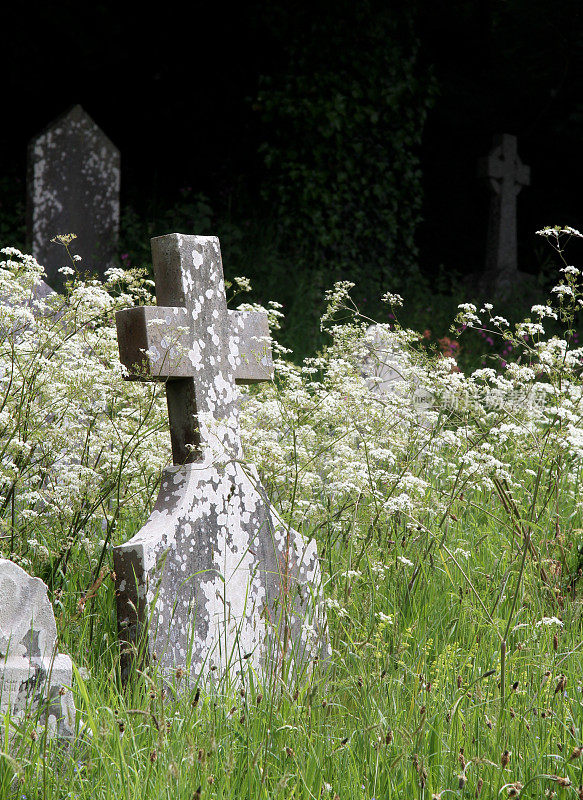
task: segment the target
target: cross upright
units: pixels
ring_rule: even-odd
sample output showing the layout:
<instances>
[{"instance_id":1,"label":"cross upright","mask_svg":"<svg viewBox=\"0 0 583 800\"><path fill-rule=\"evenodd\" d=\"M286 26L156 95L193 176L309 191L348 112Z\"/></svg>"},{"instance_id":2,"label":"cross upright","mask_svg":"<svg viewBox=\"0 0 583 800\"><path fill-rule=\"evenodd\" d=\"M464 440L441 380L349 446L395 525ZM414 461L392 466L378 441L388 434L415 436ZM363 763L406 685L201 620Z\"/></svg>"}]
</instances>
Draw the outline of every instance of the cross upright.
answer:
<instances>
[{"instance_id":1,"label":"cross upright","mask_svg":"<svg viewBox=\"0 0 583 800\"><path fill-rule=\"evenodd\" d=\"M322 658L329 653L316 544L285 524L269 501L253 466L242 462L235 384L270 379L273 370L266 314L259 312L227 310L218 238L172 234L151 240L158 305L118 311L117 322L120 358L129 379L165 380L174 465L164 469L155 508L141 530L129 541L114 549L117 613L121 640L129 644L122 662L125 676L131 668L131 654L145 642L145 658L155 658L166 676L181 667L194 679L226 671L243 675L249 668L261 675L285 663L301 669L315 657Z\"/></svg>"},{"instance_id":2,"label":"cross upright","mask_svg":"<svg viewBox=\"0 0 583 800\"><path fill-rule=\"evenodd\" d=\"M522 187L530 185L530 168L522 163L517 152L517 137L507 134L494 136L494 145L487 157L480 160L479 167L479 175L488 180L491 192L491 199L488 231L485 280L489 284L483 288L504 292L516 285L518 276L517 253L517 222L516 199Z\"/></svg>"},{"instance_id":3,"label":"cross upright","mask_svg":"<svg viewBox=\"0 0 583 800\"><path fill-rule=\"evenodd\" d=\"M233 457L239 457L240 451L234 384L270 380L273 373L267 316L261 312L227 310L219 242L216 237L190 236L173 234L151 239L157 303L156 307L136 307L118 312L116 320L121 361L132 379L165 380L174 465L183 464L203 459L205 445L217 445Z\"/></svg>"}]
</instances>

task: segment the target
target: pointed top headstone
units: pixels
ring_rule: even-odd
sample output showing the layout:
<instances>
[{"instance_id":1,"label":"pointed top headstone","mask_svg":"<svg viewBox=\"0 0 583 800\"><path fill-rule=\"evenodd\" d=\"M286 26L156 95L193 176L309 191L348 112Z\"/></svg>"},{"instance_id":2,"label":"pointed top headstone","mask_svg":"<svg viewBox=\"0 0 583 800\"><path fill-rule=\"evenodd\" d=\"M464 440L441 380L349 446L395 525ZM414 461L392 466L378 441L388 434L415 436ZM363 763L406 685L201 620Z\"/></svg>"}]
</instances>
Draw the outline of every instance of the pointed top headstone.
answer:
<instances>
[{"instance_id":1,"label":"pointed top headstone","mask_svg":"<svg viewBox=\"0 0 583 800\"><path fill-rule=\"evenodd\" d=\"M48 283L56 289L62 284L62 278L58 271L62 266L69 266L63 245L50 241L57 235L74 233L77 237L70 249L82 257L81 268L97 272L101 275L116 261L119 220L120 152L79 104L54 121L42 132L30 142L28 154L27 211L27 235L33 255L46 270Z\"/></svg>"},{"instance_id":2,"label":"pointed top headstone","mask_svg":"<svg viewBox=\"0 0 583 800\"><path fill-rule=\"evenodd\" d=\"M487 179L491 192L485 273L481 282L483 289L490 290L497 294L506 292L516 285L519 279L517 256L517 218L516 199L522 187L530 185L530 168L522 163L518 155L516 137L508 134L499 134L494 137L493 146L487 157L479 159L478 176Z\"/></svg>"}]
</instances>

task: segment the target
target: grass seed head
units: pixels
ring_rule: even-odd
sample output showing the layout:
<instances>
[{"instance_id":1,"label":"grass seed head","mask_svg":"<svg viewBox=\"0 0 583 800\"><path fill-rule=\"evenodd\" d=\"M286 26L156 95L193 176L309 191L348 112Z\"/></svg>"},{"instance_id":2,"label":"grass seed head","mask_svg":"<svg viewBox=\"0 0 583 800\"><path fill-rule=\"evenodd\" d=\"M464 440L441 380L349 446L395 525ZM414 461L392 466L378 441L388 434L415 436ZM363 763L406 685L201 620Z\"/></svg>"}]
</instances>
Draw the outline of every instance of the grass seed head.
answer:
<instances>
[{"instance_id":1,"label":"grass seed head","mask_svg":"<svg viewBox=\"0 0 583 800\"><path fill-rule=\"evenodd\" d=\"M508 787L507 793L509 797L518 797L520 794L523 787L523 783L517 782Z\"/></svg>"},{"instance_id":2,"label":"grass seed head","mask_svg":"<svg viewBox=\"0 0 583 800\"><path fill-rule=\"evenodd\" d=\"M510 760L510 753L508 750L504 750L501 757L501 764L502 768L506 768Z\"/></svg>"}]
</instances>

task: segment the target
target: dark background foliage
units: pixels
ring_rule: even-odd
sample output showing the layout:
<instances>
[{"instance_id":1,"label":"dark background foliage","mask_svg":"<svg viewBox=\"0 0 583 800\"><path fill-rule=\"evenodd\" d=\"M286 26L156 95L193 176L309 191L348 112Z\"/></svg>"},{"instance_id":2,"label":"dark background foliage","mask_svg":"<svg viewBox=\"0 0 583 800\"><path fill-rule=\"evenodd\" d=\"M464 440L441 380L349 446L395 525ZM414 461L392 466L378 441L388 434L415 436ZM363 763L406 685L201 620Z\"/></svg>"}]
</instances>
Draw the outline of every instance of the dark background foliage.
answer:
<instances>
[{"instance_id":1,"label":"dark background foliage","mask_svg":"<svg viewBox=\"0 0 583 800\"><path fill-rule=\"evenodd\" d=\"M451 294L460 278L480 270L484 257L489 194L476 178L476 160L488 151L494 132L517 134L521 158L532 167L532 185L519 196L519 255L521 268L536 275L549 259L534 230L557 222L582 228L580 144L583 138L583 26L580 0L450 0L446 3L319 0L311 3L253 0L230 8L214 4L195 4L187 11L168 2L150 11L130 4L61 2L53 6L11 3L3 12L3 123L0 127L0 241L25 246L24 221L26 146L29 139L72 104L80 103L122 151L122 234L119 253L134 265L149 262L148 236L173 230L220 235L227 275L246 274L254 280L258 299L282 300L290 317L286 336L301 350L311 347L323 290L339 277L355 281L355 298L374 314L378 295L389 288L402 291L431 317L437 313L430 300L437 290Z\"/></svg>"}]
</instances>

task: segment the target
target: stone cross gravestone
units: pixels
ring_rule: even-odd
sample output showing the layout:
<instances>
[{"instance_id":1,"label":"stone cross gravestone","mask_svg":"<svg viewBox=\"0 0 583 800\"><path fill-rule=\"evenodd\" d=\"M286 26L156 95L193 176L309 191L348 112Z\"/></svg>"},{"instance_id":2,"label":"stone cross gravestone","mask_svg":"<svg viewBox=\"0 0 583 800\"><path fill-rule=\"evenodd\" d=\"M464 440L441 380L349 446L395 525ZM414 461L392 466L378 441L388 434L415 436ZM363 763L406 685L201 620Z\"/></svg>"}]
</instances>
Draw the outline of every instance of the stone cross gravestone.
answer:
<instances>
[{"instance_id":1,"label":"stone cross gravestone","mask_svg":"<svg viewBox=\"0 0 583 800\"><path fill-rule=\"evenodd\" d=\"M62 278L57 271L63 266L69 266L63 245L51 241L56 235L74 233L77 237L72 246L72 251L82 257L81 267L99 272L100 276L116 261L119 223L120 155L118 150L79 104L54 121L29 144L28 159L27 200L27 236L33 255L45 269L49 285L55 289L62 285Z\"/></svg>"},{"instance_id":2,"label":"stone cross gravestone","mask_svg":"<svg viewBox=\"0 0 583 800\"><path fill-rule=\"evenodd\" d=\"M227 310L219 242L216 237L171 235L151 239L158 307L136 307L117 313L120 358L131 378L165 379L174 465L164 470L155 509L144 526L128 543L114 549L119 635L132 647L144 642L146 655L157 660L166 674L180 666L193 678L208 676L209 670L236 675L251 667L264 676L284 665L299 673L311 660L329 654L316 545L285 524L268 501L253 467L243 464L239 432L236 383L270 379L272 368L267 319L263 313Z\"/></svg>"},{"instance_id":3,"label":"stone cross gravestone","mask_svg":"<svg viewBox=\"0 0 583 800\"><path fill-rule=\"evenodd\" d=\"M47 596L47 587L40 579L29 576L21 567L6 559L0 559L0 717L9 712L13 721L17 722L28 714L39 714L39 726L47 726L49 733L65 737L72 737L75 725L75 709L70 689L72 682L72 663L70 658L57 652L57 632L53 610Z\"/></svg>"},{"instance_id":4,"label":"stone cross gravestone","mask_svg":"<svg viewBox=\"0 0 583 800\"><path fill-rule=\"evenodd\" d=\"M506 292L518 283L519 275L517 261L517 222L516 199L522 187L530 184L530 169L521 162L517 152L517 137L507 134L495 136L493 146L488 155L479 161L479 176L488 179L491 196L487 243L486 266L482 282L482 289L486 290L492 289L496 292Z\"/></svg>"}]
</instances>

